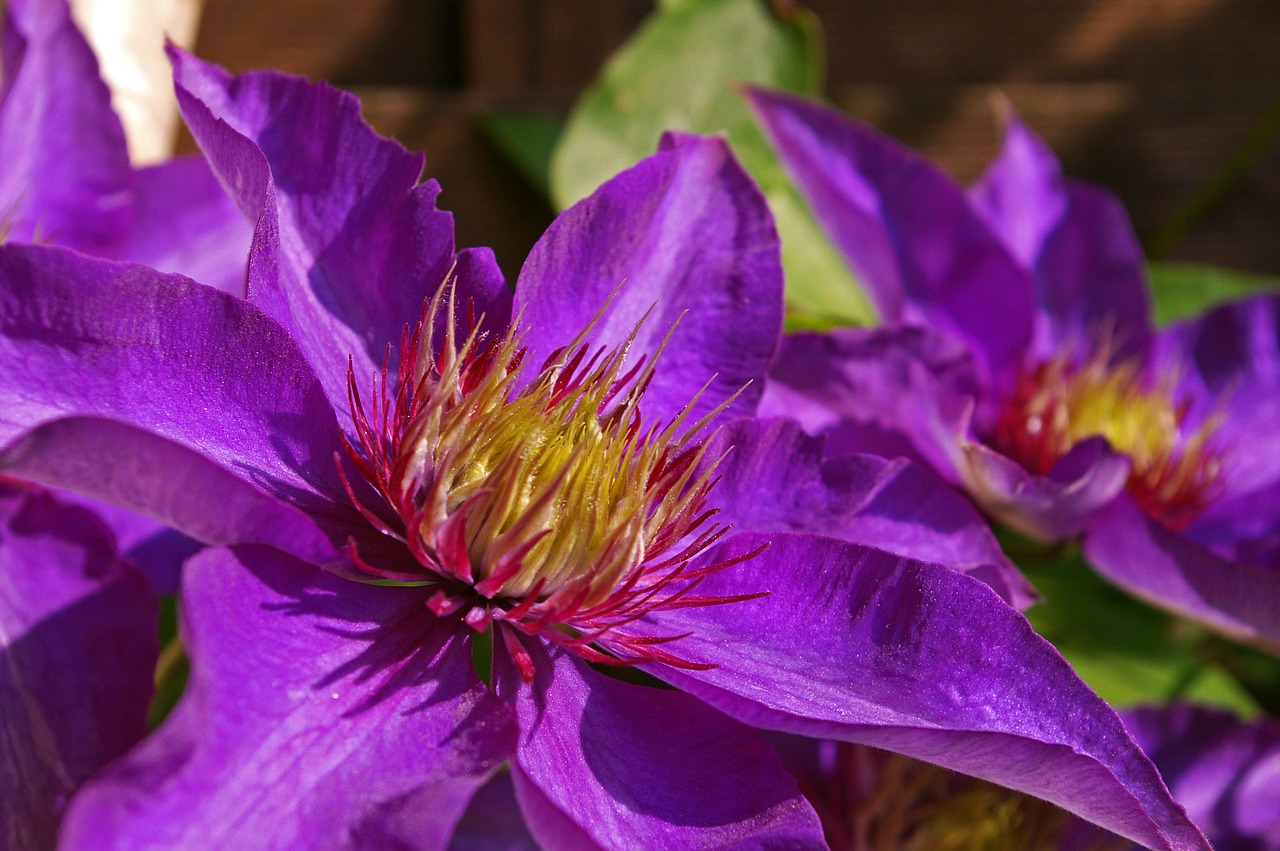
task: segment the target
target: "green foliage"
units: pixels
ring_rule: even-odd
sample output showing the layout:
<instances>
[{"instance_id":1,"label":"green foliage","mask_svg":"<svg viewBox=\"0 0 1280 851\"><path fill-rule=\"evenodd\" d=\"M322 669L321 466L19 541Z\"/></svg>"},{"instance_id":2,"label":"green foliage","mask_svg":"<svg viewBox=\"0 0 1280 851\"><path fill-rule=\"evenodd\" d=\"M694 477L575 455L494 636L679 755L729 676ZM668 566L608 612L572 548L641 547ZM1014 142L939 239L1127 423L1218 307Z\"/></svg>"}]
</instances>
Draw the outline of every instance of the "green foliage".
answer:
<instances>
[{"instance_id":1,"label":"green foliage","mask_svg":"<svg viewBox=\"0 0 1280 851\"><path fill-rule=\"evenodd\" d=\"M147 726L150 731L156 729L171 712L183 694L189 674L189 662L182 645L178 630L178 607L177 598L173 596L160 597L160 607L158 615L158 639L160 650L155 676L155 692L148 710Z\"/></svg>"},{"instance_id":2,"label":"green foliage","mask_svg":"<svg viewBox=\"0 0 1280 851\"><path fill-rule=\"evenodd\" d=\"M1161 325L1180 319L1194 316L1218 304L1268 290L1280 292L1280 279L1251 274L1213 266L1187 264L1153 263L1148 268L1155 307L1155 321Z\"/></svg>"},{"instance_id":3,"label":"green foliage","mask_svg":"<svg viewBox=\"0 0 1280 851\"><path fill-rule=\"evenodd\" d=\"M553 152L564 127L564 118L558 115L542 113L494 112L483 117L480 124L481 130L529 184L545 197L550 198L550 165Z\"/></svg>"},{"instance_id":4,"label":"green foliage","mask_svg":"<svg viewBox=\"0 0 1280 851\"><path fill-rule=\"evenodd\" d=\"M813 96L820 92L823 61L821 33L816 19L803 8L773 13L762 0L666 0L610 62L574 109L552 159L550 184L553 201L562 208L589 194L603 181L654 151L664 129L723 134L769 198L783 241L783 257L788 279L788 301L795 310L829 324L869 323L875 316L863 292L792 186L737 88L746 82Z\"/></svg>"},{"instance_id":5,"label":"green foliage","mask_svg":"<svg viewBox=\"0 0 1280 851\"><path fill-rule=\"evenodd\" d=\"M1221 661L1220 647L1202 628L1159 611L1123 593L1092 572L1074 549L1054 555L1028 555L1025 547L1017 541L1006 544L1012 555L1024 550L1020 565L1045 598L1026 613L1036 630L1057 647L1079 675L1107 701L1117 707L1182 700L1227 708L1247 716L1260 712L1258 702Z\"/></svg>"}]
</instances>

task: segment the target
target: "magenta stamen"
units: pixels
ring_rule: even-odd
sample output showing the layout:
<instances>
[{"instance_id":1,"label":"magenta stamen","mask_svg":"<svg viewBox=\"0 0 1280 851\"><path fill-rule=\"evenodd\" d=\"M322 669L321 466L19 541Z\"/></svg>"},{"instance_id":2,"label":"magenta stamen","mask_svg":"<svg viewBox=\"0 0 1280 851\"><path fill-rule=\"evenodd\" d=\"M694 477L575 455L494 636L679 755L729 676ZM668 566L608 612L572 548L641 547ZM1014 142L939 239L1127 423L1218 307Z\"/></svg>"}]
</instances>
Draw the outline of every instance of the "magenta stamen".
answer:
<instances>
[{"instance_id":1,"label":"magenta stamen","mask_svg":"<svg viewBox=\"0 0 1280 851\"><path fill-rule=\"evenodd\" d=\"M522 681L526 684L532 683L535 671L533 663L529 653L525 650L516 634L506 629L500 631L503 638L504 645L512 660L516 665L521 675Z\"/></svg>"},{"instance_id":2,"label":"magenta stamen","mask_svg":"<svg viewBox=\"0 0 1280 851\"><path fill-rule=\"evenodd\" d=\"M465 600L458 596L449 594L440 588L426 601L425 606L438 617L443 617L457 611L465 604Z\"/></svg>"},{"instance_id":3,"label":"magenta stamen","mask_svg":"<svg viewBox=\"0 0 1280 851\"><path fill-rule=\"evenodd\" d=\"M477 606L470 609L463 618L464 623L478 633L481 633L488 629L492 619L489 609Z\"/></svg>"},{"instance_id":4,"label":"magenta stamen","mask_svg":"<svg viewBox=\"0 0 1280 851\"><path fill-rule=\"evenodd\" d=\"M354 538L349 538L345 548L351 561L362 571L378 578L398 582L418 584L428 577L422 575L388 570L374 566L361 557L356 546Z\"/></svg>"}]
</instances>

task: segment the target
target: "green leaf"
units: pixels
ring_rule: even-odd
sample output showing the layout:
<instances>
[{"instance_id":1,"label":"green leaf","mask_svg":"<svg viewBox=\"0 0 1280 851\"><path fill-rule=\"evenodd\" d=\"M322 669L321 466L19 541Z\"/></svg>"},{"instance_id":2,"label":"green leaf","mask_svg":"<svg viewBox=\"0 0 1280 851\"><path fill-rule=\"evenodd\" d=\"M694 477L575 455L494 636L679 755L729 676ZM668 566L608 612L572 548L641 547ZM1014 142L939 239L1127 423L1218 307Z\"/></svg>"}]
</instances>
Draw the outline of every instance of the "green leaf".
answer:
<instances>
[{"instance_id":1,"label":"green leaf","mask_svg":"<svg viewBox=\"0 0 1280 851\"><path fill-rule=\"evenodd\" d=\"M822 40L816 17L799 7L774 14L762 0L666 0L610 62L575 107L551 161L552 200L563 208L586 196L608 178L653 153L664 130L723 134L770 200L783 243L783 260L788 279L788 301L800 312L837 325L871 321L875 316L855 279L798 196L737 88L745 82L815 96L820 91L823 60Z\"/></svg>"},{"instance_id":2,"label":"green leaf","mask_svg":"<svg viewBox=\"0 0 1280 851\"><path fill-rule=\"evenodd\" d=\"M842 257L827 238L792 184L784 177L766 192L782 243L783 264L787 280L788 326L793 325L800 317L812 317L807 326L815 330L850 325L873 325L877 320L875 309Z\"/></svg>"},{"instance_id":3,"label":"green leaf","mask_svg":"<svg viewBox=\"0 0 1280 851\"><path fill-rule=\"evenodd\" d=\"M1085 682L1113 706L1124 707L1144 703L1166 703L1171 700L1187 700L1230 709L1247 716L1259 713L1259 704L1218 659L1209 635L1200 627L1158 611L1119 591L1092 572L1076 553L1050 560L1019 559L1024 571L1045 599L1026 613L1038 633L1054 644Z\"/></svg>"},{"instance_id":4,"label":"green leaf","mask_svg":"<svg viewBox=\"0 0 1280 851\"><path fill-rule=\"evenodd\" d=\"M1265 291L1280 291L1280 279L1206 265L1153 263L1148 268L1155 305L1155 320L1160 326L1179 319L1195 316L1221 303Z\"/></svg>"},{"instance_id":5,"label":"green leaf","mask_svg":"<svg viewBox=\"0 0 1280 851\"><path fill-rule=\"evenodd\" d=\"M553 152L565 125L565 118L559 115L540 113L497 112L484 115L480 122L481 129L526 181L545 197L550 197L550 171Z\"/></svg>"},{"instance_id":6,"label":"green leaf","mask_svg":"<svg viewBox=\"0 0 1280 851\"><path fill-rule=\"evenodd\" d=\"M154 677L155 689L148 711L147 728L153 731L167 718L183 694L189 674L189 663L178 633L177 599L173 596L161 596L158 617L158 639L161 650Z\"/></svg>"}]
</instances>

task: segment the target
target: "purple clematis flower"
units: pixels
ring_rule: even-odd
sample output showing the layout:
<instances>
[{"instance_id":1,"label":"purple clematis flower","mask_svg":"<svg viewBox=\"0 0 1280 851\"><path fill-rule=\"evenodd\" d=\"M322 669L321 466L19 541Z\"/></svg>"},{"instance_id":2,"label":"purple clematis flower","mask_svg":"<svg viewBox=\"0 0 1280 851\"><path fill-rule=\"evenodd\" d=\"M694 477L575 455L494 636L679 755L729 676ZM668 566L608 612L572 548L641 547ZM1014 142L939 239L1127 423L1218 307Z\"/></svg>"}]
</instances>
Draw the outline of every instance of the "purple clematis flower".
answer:
<instances>
[{"instance_id":1,"label":"purple clematis flower","mask_svg":"<svg viewBox=\"0 0 1280 851\"><path fill-rule=\"evenodd\" d=\"M251 228L225 193L202 157L192 155L138 170L130 167L124 132L90 46L75 25L65 0L12 0L5 5L0 45L3 67L0 86L0 241L53 243L107 258L135 260L163 271L179 272L229 292L242 294ZM170 594L176 589L179 564L197 548L191 540L138 515L110 506L88 503L110 523L124 552L144 567L159 591Z\"/></svg>"},{"instance_id":2,"label":"purple clematis flower","mask_svg":"<svg viewBox=\"0 0 1280 851\"><path fill-rule=\"evenodd\" d=\"M1280 722L1264 716L1245 722L1226 712L1184 704L1176 704L1165 708L1147 707L1123 712L1127 727L1159 767L1174 794L1208 836L1217 851L1273 851L1280 848Z\"/></svg>"},{"instance_id":3,"label":"purple clematis flower","mask_svg":"<svg viewBox=\"0 0 1280 851\"><path fill-rule=\"evenodd\" d=\"M218 183L202 156L189 156L137 170L130 166L122 124L111 106L110 92L100 76L93 50L76 27L65 0L11 0L6 4L0 45L3 58L0 91L0 231L8 241L63 245L106 258L135 260L167 272L179 272L229 292L243 294L245 262L251 230Z\"/></svg>"},{"instance_id":4,"label":"purple clematis flower","mask_svg":"<svg viewBox=\"0 0 1280 851\"><path fill-rule=\"evenodd\" d=\"M112 532L89 509L66 502L40 488L0 477L0 733L5 744L0 750L0 847L11 849L53 848L59 821L74 792L97 771L138 742L144 734L156 657L156 602L139 568L119 556Z\"/></svg>"},{"instance_id":5,"label":"purple clematis flower","mask_svg":"<svg viewBox=\"0 0 1280 851\"><path fill-rule=\"evenodd\" d=\"M1259 297L1162 330L1152 328L1141 252L1119 201L1103 189L1065 179L1048 148L1010 112L1004 151L968 195L940 170L910 150L828 108L779 94L756 91L749 96L769 136L833 239L865 283L882 313L883 327L790 336L772 371L762 411L785 412L830 438L828 452L869 451L921 459L997 518L1034 537L1052 541L1083 533L1086 555L1099 572L1142 598L1230 633L1280 648L1280 296Z\"/></svg>"},{"instance_id":6,"label":"purple clematis flower","mask_svg":"<svg viewBox=\"0 0 1280 851\"><path fill-rule=\"evenodd\" d=\"M755 727L880 745L1038 795L1154 849L1207 848L1121 723L1007 602L1026 592L972 512L911 468L871 458L823 462L820 444L787 422L751 420L781 325L780 247L763 198L721 140L677 136L556 220L525 263L513 300L487 251L456 250L435 182L417 183L423 160L371 132L350 96L271 72L232 76L175 51L178 98L191 131L254 230L245 299L147 268L43 246L0 245L0 389L13 402L0 411L0 468L147 512L209 545L185 565L182 636L193 666L187 694L159 731L78 794L61 837L65 847L444 847L471 797L504 761L528 831L549 848L824 847L819 820ZM886 534L900 554L864 546ZM472 662L491 653L486 684ZM904 555L954 559L957 569Z\"/></svg>"}]
</instances>

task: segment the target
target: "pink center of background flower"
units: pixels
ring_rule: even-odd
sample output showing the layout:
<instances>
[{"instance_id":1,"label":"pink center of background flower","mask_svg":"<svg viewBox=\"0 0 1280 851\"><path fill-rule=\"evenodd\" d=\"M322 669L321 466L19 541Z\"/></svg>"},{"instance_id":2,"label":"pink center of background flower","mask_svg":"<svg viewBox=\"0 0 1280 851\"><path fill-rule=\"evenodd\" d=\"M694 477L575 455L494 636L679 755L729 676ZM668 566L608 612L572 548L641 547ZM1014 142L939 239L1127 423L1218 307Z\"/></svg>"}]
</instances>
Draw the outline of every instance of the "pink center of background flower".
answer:
<instances>
[{"instance_id":1,"label":"pink center of background flower","mask_svg":"<svg viewBox=\"0 0 1280 851\"><path fill-rule=\"evenodd\" d=\"M1109 347L1102 346L1082 362L1065 353L1024 370L1000 411L992 437L992 445L1037 475L1045 475L1078 441L1101 435L1118 451L1128 455L1133 466L1125 488L1147 515L1178 531L1185 528L1198 518L1216 492L1220 477L1220 449L1214 444L1219 422L1214 417L1193 426L1188 421L1188 403L1178 398L1173 376L1150 378L1136 361L1114 359Z\"/></svg>"}]
</instances>

